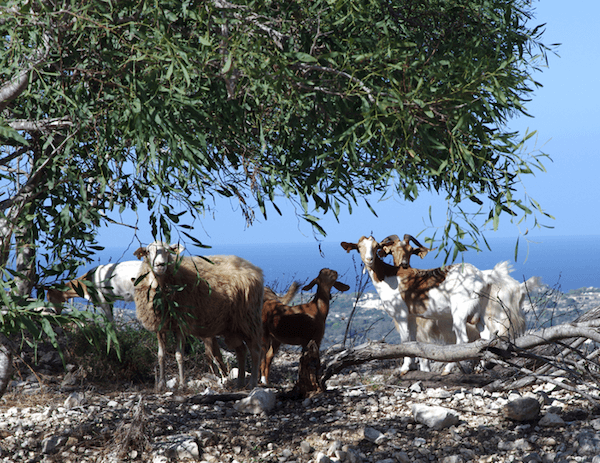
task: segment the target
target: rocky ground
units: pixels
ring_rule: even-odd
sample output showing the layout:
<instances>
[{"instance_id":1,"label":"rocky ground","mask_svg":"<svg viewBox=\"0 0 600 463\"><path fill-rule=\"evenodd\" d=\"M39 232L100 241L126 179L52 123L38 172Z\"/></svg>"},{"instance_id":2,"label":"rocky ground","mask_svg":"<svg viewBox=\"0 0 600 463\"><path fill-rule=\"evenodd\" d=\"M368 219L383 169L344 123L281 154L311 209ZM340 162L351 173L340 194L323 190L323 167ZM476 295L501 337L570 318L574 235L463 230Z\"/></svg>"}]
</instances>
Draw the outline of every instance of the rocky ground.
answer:
<instances>
[{"instance_id":1,"label":"rocky ground","mask_svg":"<svg viewBox=\"0 0 600 463\"><path fill-rule=\"evenodd\" d=\"M400 379L393 373L400 363L396 360L361 365L344 371L327 382L327 391L308 398L293 400L285 397L295 380L299 355L296 350L280 351L272 369L273 390L276 398L272 410L255 414L238 410L232 386L220 384L215 377L192 370L188 376L193 379L184 390L155 394L153 385L91 384L80 380L74 367L70 373L49 366L15 381L0 402L0 462L114 462L119 461L162 462L173 461L305 463L356 462L400 463L417 462L600 462L600 411L580 395L545 382L517 391L489 392L485 387L494 379L512 372L505 370L494 370L472 375L454 374L443 377L434 373L411 372ZM579 384L580 391L598 396L598 384ZM438 421L431 421L434 411L445 415ZM424 405L443 409L418 409Z\"/></svg>"}]
</instances>

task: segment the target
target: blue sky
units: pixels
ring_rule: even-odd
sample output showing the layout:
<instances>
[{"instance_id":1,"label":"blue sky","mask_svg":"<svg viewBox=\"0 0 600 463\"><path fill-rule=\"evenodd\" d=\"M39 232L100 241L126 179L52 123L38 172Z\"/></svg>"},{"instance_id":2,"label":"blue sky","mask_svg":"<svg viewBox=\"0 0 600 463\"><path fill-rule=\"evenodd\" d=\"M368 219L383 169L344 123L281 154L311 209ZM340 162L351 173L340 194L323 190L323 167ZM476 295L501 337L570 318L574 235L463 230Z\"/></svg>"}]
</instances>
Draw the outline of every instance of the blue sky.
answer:
<instances>
[{"instance_id":1,"label":"blue sky","mask_svg":"<svg viewBox=\"0 0 600 463\"><path fill-rule=\"evenodd\" d=\"M600 171L600 146L597 139L600 135L600 102L599 73L600 44L597 21L600 16L600 2L596 0L579 1L575 4L557 0L533 1L537 13L532 23L539 24L546 23L546 31L542 40L546 45L560 43L556 54L549 53L549 66L533 77L544 86L536 90L526 108L533 117L510 121L509 128L522 132L535 130L539 133L528 141L527 151L541 150L552 158L544 162L547 172L524 177L525 189L519 193L534 197L555 220L544 219L543 223L554 228L531 229L532 221L518 225L503 221L498 232L486 231L486 237L515 237L529 229L528 238L533 240L547 236L600 235L600 188L597 184ZM379 217L374 216L366 207L354 208L352 215L343 212L338 222L332 217L324 217L321 224L327 232L326 241L354 241L362 235L372 234L379 239L393 233L400 234L409 233L416 235L425 229L424 236L432 236L434 229L428 228L429 207L432 207L434 225L441 226L445 223L446 207L443 198L424 193L416 202L407 204L393 197L374 205ZM315 235L310 226L297 218L292 205L281 200L278 204L284 214L282 218L272 209L268 211L268 221L261 217L252 226L247 227L240 211L225 199L217 203L215 213L194 224L194 234L202 242L212 245L259 243L315 242ZM109 247L134 234L130 230L115 226L102 230L99 240L102 245ZM141 217L141 229L137 236L145 243L152 241L146 219Z\"/></svg>"}]
</instances>

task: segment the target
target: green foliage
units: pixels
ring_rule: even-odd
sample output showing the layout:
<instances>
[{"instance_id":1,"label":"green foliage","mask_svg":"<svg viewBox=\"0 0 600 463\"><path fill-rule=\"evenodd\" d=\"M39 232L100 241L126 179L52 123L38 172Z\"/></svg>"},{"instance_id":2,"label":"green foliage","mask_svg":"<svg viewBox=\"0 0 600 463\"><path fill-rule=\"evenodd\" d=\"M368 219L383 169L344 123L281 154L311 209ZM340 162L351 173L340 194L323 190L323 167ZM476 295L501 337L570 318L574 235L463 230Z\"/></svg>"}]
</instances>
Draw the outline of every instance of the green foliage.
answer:
<instances>
[{"instance_id":1,"label":"green foliage","mask_svg":"<svg viewBox=\"0 0 600 463\"><path fill-rule=\"evenodd\" d=\"M16 0L2 7L1 80L7 82L23 68L23 59L37 49L41 57L28 88L10 106L13 119L37 120L50 118L71 121L67 129L28 137L29 146L40 144L38 166L51 156L53 161L45 167L50 175L34 213L49 247L77 239L93 240L82 231L92 232L114 207L135 209L144 202L156 212L151 225L155 234L169 232L170 224L181 221L177 206L195 216L214 195L237 197L248 219L252 220L254 202L266 215L266 205L284 197L301 203L304 218L318 227L316 212L337 214L341 206L357 202L373 192L393 192L410 202L424 190L440 192L453 208L468 199L487 205L482 213L496 226L502 213L529 215L540 208L536 204L513 197L522 176L543 169L541 157L521 154L522 138L504 127L512 115L526 113L525 104L537 84L531 76L544 62L547 49L540 41L542 30L528 26L532 11L528 0L388 2L375 1L321 0L312 2L103 2L59 2L61 7L47 2L30 2L25 9ZM452 216L443 232L443 240L453 235L458 243L465 237Z\"/></svg>"},{"instance_id":2,"label":"green foliage","mask_svg":"<svg viewBox=\"0 0 600 463\"><path fill-rule=\"evenodd\" d=\"M436 192L448 199L447 224L432 237L451 259L481 236L481 221L498 227L503 214L518 220L547 214L535 200L520 194L523 178L543 169L544 154L524 154L526 138L505 128L510 116L527 113L525 105L537 85L532 75L544 65L548 48L541 42L542 28L529 26L533 11L529 0L391 1L316 0L309 2L287 1L131 1L7 0L0 7L0 265L8 269L10 252L23 244L36 247L39 282L77 273L77 267L99 249L95 237L100 227L121 211L146 206L152 211L150 225L153 235L170 240L173 226L192 235L190 223L200 219L218 195L237 199L248 222L254 220L256 208L266 217L269 204L279 213L278 201L297 202L300 216L324 234L317 220L324 214L336 215L374 193L414 201L422 191ZM35 329L15 314L18 329Z\"/></svg>"},{"instance_id":3,"label":"green foliage","mask_svg":"<svg viewBox=\"0 0 600 463\"><path fill-rule=\"evenodd\" d=\"M0 292L0 302L3 308L0 312L0 323L2 334L8 338L19 339L35 349L39 342L45 340L49 341L53 347L57 349L61 357L65 361L64 354L61 348L57 332L59 328L66 329L73 327L79 330L88 350L90 346L96 351L105 350L107 354L112 354L118 358L122 357L118 338L113 323L98 323L107 319L88 311L73 310L67 313L57 315L41 310L45 301L35 300L25 300L16 296L3 288ZM96 329L89 328L93 326L102 326Z\"/></svg>"},{"instance_id":4,"label":"green foliage","mask_svg":"<svg viewBox=\"0 0 600 463\"><path fill-rule=\"evenodd\" d=\"M139 383L153 381L157 347L156 335L144 329L135 321L116 322L115 328L116 338L120 347L120 356L115 350L97 349L89 350L88 338L92 335L101 341L99 345L107 347L104 335L105 325L94 323L90 324L85 327L71 325L66 332L69 360L79 366L81 372L85 372L86 379L90 381L122 381Z\"/></svg>"}]
</instances>

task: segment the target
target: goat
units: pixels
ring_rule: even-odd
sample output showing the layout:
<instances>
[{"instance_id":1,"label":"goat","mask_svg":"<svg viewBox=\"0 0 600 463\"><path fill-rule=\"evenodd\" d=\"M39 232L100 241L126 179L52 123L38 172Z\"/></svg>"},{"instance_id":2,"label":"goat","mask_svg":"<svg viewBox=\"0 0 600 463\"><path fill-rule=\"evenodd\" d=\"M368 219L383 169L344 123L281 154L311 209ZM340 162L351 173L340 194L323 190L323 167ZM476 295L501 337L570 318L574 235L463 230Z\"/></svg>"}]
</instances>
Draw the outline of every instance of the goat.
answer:
<instances>
[{"instance_id":1,"label":"goat","mask_svg":"<svg viewBox=\"0 0 600 463\"><path fill-rule=\"evenodd\" d=\"M495 279L490 291L490 297L486 306L485 322L491 332L499 336L509 336L513 338L524 333L525 329L525 316L523 312L523 306L527 292L536 289L541 285L540 277L531 277L522 284L509 275L513 270L511 265L506 261L496 265L495 270L482 270L484 274L495 274ZM411 235L406 234L401 241L396 235L392 235L382 240L380 256L392 254L394 264L409 269L411 256L417 254L422 258L431 250L424 247ZM418 248L413 248L410 244L411 240Z\"/></svg>"},{"instance_id":2,"label":"goat","mask_svg":"<svg viewBox=\"0 0 600 463\"><path fill-rule=\"evenodd\" d=\"M127 302L134 302L134 283L142 266L142 261L126 261L125 262L101 265L89 271L80 277L64 284L68 288L63 291L53 288L47 289L47 298L59 315L62 311L63 305L70 298L82 297L101 307L109 321L113 321L113 301L117 299ZM226 367L221 355L218 343L216 338L202 338L212 372L226 377Z\"/></svg>"},{"instance_id":3,"label":"goat","mask_svg":"<svg viewBox=\"0 0 600 463\"><path fill-rule=\"evenodd\" d=\"M539 287L541 283L539 277L532 277L524 283L520 283L509 275L513 270L508 262L501 262L495 266L494 270L483 270L483 274L494 274L495 278L490 289L490 294L486 301L485 320L486 326L493 335L515 338L525 332L525 316L523 310L523 306L527 292ZM399 239L397 235L390 235L381 242L380 256L392 254L394 265L410 268L410 259L412 255L419 255L422 259L430 250L421 245L412 235L405 234L403 240ZM435 320L417 318L417 331L416 340L423 342L441 342L445 344L456 344L456 338L452 330L452 321L450 317L443 317ZM479 340L479 332L471 325L467 326L469 341ZM421 370L429 372L428 359L420 359ZM411 242L418 246L413 249Z\"/></svg>"},{"instance_id":4,"label":"goat","mask_svg":"<svg viewBox=\"0 0 600 463\"><path fill-rule=\"evenodd\" d=\"M362 260L381 299L383 308L394 320L402 341L415 341L417 330L416 317L438 319L451 316L453 330L458 344L469 342L467 323L475 325L482 338L487 339L491 336L484 322L485 304L495 274L486 274L470 264L457 264L429 270L422 270L394 266L386 263L377 255L382 246L371 236L367 238L362 236L357 243L342 242L341 246L348 252L355 250L359 252ZM400 370L401 375L409 370L414 368L414 359L406 357ZM453 369L454 363L449 363L444 370L445 375Z\"/></svg>"},{"instance_id":5,"label":"goat","mask_svg":"<svg viewBox=\"0 0 600 463\"><path fill-rule=\"evenodd\" d=\"M239 372L238 385L241 389L245 384L245 367L246 345L251 352L252 363L250 386L255 387L258 382L262 331L261 316L264 290L262 270L241 257L231 256L183 257L179 255L182 250L181 246L156 242L135 251L134 255L144 262L137 279L134 294L137 317L146 329L157 333L159 373L157 388L161 390L165 387L164 362L167 332L174 332L176 339L176 358L179 370L179 385L184 385L183 359L182 348L187 335L203 338L213 338L219 335L224 337L227 345L236 350ZM219 350L217 345L205 343L208 352L212 347L213 358Z\"/></svg>"},{"instance_id":6,"label":"goat","mask_svg":"<svg viewBox=\"0 0 600 463\"><path fill-rule=\"evenodd\" d=\"M56 309L57 313L61 313L63 304L71 298L82 297L100 307L109 321L113 321L113 302L118 299L131 303L134 299L134 289L132 281L139 273L142 263L137 261L126 261L124 262L100 265L90 270L80 277L65 283L66 291L50 287L47 291L47 299Z\"/></svg>"},{"instance_id":7,"label":"goat","mask_svg":"<svg viewBox=\"0 0 600 463\"><path fill-rule=\"evenodd\" d=\"M412 255L417 255L423 259L429 252L435 249L429 249L420 244L414 237L406 233L401 241L397 235L391 235L382 240L380 246L379 254L381 258L392 253L394 265L403 267L404 268L409 268ZM412 241L417 247L413 248L410 243Z\"/></svg>"},{"instance_id":8,"label":"goat","mask_svg":"<svg viewBox=\"0 0 600 463\"><path fill-rule=\"evenodd\" d=\"M262 341L263 353L261 364L261 383L268 384L271 363L281 344L300 345L304 350L311 340L314 340L319 348L324 335L326 319L328 314L331 296L331 288L335 287L338 291L347 291L351 287L338 281L338 273L334 270L324 268L320 270L319 275L302 289L306 291L317 285L317 289L314 297L310 302L293 306L289 306L276 299L265 300L262 313L263 335Z\"/></svg>"}]
</instances>

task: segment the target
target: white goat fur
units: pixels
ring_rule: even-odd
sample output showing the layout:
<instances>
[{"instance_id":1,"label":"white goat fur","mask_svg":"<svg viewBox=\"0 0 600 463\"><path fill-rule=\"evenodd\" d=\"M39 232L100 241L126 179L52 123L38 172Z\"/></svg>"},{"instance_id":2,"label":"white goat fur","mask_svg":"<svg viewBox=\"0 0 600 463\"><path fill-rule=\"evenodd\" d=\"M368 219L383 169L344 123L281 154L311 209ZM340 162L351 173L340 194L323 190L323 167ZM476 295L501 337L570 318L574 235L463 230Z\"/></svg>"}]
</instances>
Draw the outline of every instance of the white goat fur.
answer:
<instances>
[{"instance_id":1,"label":"white goat fur","mask_svg":"<svg viewBox=\"0 0 600 463\"><path fill-rule=\"evenodd\" d=\"M491 336L484 322L485 309L492 283L495 277L495 270L490 273L484 273L472 265L467 263L448 266L443 269L421 270L393 266L386 263L376 254L381 245L372 237L363 237L356 244L343 242L341 244L346 251L357 250L360 254L363 262L380 297L383 308L393 319L402 341L415 341L417 330L416 318L439 319L451 317L453 330L458 344L469 342L467 323L475 325L482 338L487 339ZM415 369L414 360L406 356L399 373L404 374L410 369ZM449 363L443 371L448 374L455 364Z\"/></svg>"},{"instance_id":2,"label":"white goat fur","mask_svg":"<svg viewBox=\"0 0 600 463\"><path fill-rule=\"evenodd\" d=\"M539 287L541 282L539 277L532 277L524 283L520 283L509 275L513 270L509 261L498 263L493 270L483 270L483 274L495 275L486 304L485 317L485 323L490 332L498 336L514 338L524 333L526 322L523 307L527 293ZM411 256L417 254L423 259L429 251L410 235L404 235L404 239L400 240L397 235L392 235L382 240L382 254L393 255L394 265L409 268ZM417 318L417 341L424 342L435 342L445 344L456 344L456 338L452 330L452 320L449 315L435 320L429 319ZM473 326L467 325L469 341L479 340L479 333ZM420 359L421 369L429 372L428 359ZM411 246L410 241L416 244L416 249Z\"/></svg>"},{"instance_id":3,"label":"white goat fur","mask_svg":"<svg viewBox=\"0 0 600 463\"><path fill-rule=\"evenodd\" d=\"M224 336L227 345L236 350L239 371L238 384L242 388L245 383L245 367L246 345L250 351L252 360L250 387L257 386L260 365L262 329L261 317L263 298L263 277L262 270L243 259L236 256L176 257L182 249L179 245L170 246L161 242L156 242L135 251L136 257L144 259L135 290L136 315L145 328L157 333L159 346L158 354L159 368L158 389L164 388L164 358L167 331L173 331L177 339L176 356L179 369L179 386L184 384L182 348L186 334L203 338L213 338L218 335ZM170 310L155 306L153 301L159 288L172 304ZM169 311L174 311L176 315L170 316ZM176 288L184 289L171 291Z\"/></svg>"},{"instance_id":4,"label":"white goat fur","mask_svg":"<svg viewBox=\"0 0 600 463\"><path fill-rule=\"evenodd\" d=\"M72 298L81 297L79 293L83 293L83 297L101 308L109 321L113 321L113 302L120 299L131 303L134 299L134 288L132 280L136 278L142 265L140 261L126 261L122 262L100 265L80 277L65 284L69 289L63 291L51 288L47 292L48 301L56 307L59 314L62 309L62 304Z\"/></svg>"},{"instance_id":5,"label":"white goat fur","mask_svg":"<svg viewBox=\"0 0 600 463\"><path fill-rule=\"evenodd\" d=\"M527 294L540 286L541 282L539 277L532 277L525 282L520 283L511 276L512 268L508 262L501 262L495 266L493 270L484 270L483 273L490 273L495 270L495 277L490 289L489 294L485 301L485 323L491 334L512 339L524 334L526 326L526 321L523 308ZM444 344L456 344L456 338L452 330L452 318L444 317L437 320L417 319L417 341ZM468 324L468 334L470 342L474 341L480 338L478 331ZM420 367L422 371L429 371L429 363L427 359L420 359Z\"/></svg>"}]
</instances>

